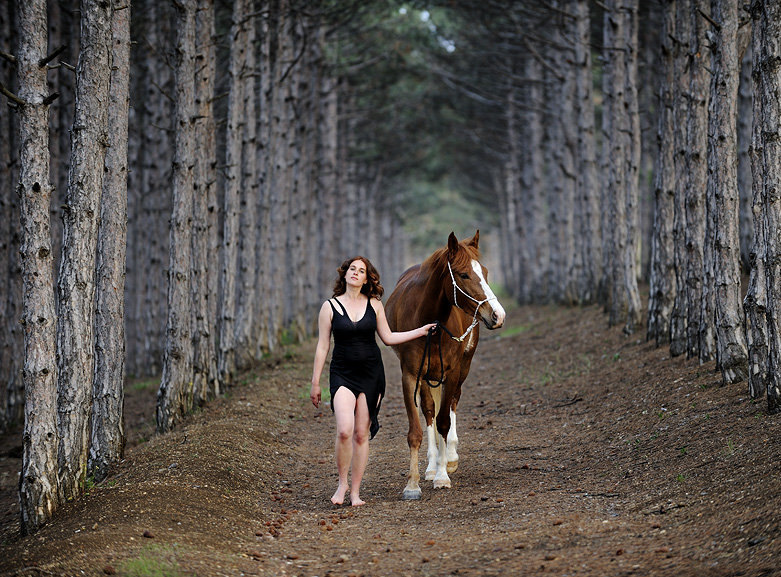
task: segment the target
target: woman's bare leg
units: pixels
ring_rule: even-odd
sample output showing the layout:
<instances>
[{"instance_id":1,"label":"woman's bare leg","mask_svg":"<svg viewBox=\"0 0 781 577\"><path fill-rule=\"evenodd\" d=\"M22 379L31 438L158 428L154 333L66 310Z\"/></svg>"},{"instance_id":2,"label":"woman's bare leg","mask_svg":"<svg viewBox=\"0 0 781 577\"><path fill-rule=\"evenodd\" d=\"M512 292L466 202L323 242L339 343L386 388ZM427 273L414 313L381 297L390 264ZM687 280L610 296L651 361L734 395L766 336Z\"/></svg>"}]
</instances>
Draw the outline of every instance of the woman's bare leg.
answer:
<instances>
[{"instance_id":1,"label":"woman's bare leg","mask_svg":"<svg viewBox=\"0 0 781 577\"><path fill-rule=\"evenodd\" d=\"M341 386L337 391L332 401L336 420L335 458L339 479L338 487L331 499L332 503L338 505L343 504L348 487L348 474L353 456L353 441L356 406L356 398L350 390Z\"/></svg>"},{"instance_id":2,"label":"woman's bare leg","mask_svg":"<svg viewBox=\"0 0 781 577\"><path fill-rule=\"evenodd\" d=\"M359 506L366 503L360 498L360 486L365 469L368 462L369 447L370 418L366 398L364 394L360 394L356 403L354 423L354 428L352 440L352 457L351 502L352 506Z\"/></svg>"}]
</instances>

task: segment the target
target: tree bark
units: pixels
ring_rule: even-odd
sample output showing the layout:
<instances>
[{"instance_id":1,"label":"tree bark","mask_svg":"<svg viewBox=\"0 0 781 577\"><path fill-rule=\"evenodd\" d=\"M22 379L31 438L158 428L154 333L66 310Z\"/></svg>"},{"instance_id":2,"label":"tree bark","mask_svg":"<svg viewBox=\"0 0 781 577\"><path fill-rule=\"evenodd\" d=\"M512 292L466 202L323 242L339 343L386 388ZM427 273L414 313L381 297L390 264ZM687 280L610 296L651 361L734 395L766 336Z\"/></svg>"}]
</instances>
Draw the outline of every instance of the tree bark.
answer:
<instances>
[{"instance_id":1,"label":"tree bark","mask_svg":"<svg viewBox=\"0 0 781 577\"><path fill-rule=\"evenodd\" d=\"M749 46L741 62L741 70L738 97L738 127L737 131L738 151L738 185L740 197L739 219L740 225L740 249L742 270L747 272L751 270L751 255L753 239L752 180L750 151L752 136L752 116L753 104L751 71L752 67L752 52Z\"/></svg>"},{"instance_id":2,"label":"tree bark","mask_svg":"<svg viewBox=\"0 0 781 577\"><path fill-rule=\"evenodd\" d=\"M622 8L625 24L623 44L626 51L625 66L625 83L623 109L628 114L627 123L629 146L624 150L627 155L625 179L626 183L626 249L624 255L624 286L627 309L624 333L633 334L641 323L642 308L637 281L639 277L638 271L640 234L639 225L639 178L641 158L641 133L637 87L638 65L638 0L625 0Z\"/></svg>"},{"instance_id":3,"label":"tree bark","mask_svg":"<svg viewBox=\"0 0 781 577\"><path fill-rule=\"evenodd\" d=\"M257 105L258 93L255 80L257 76L256 37L256 18L246 18L244 37L246 44L242 71L239 80L242 85L241 92L242 101L238 112L246 119L242 127L239 160L240 164L238 242L238 271L234 333L234 357L237 370L246 370L255 359L255 349L253 338L257 312L256 281L257 276L256 239L257 204L256 200L259 194L260 178L256 147L257 143Z\"/></svg>"},{"instance_id":4,"label":"tree bark","mask_svg":"<svg viewBox=\"0 0 781 577\"><path fill-rule=\"evenodd\" d=\"M196 18L197 38L196 102L197 110L194 129L196 142L194 177L192 283L194 320L193 333L193 361L194 371L193 388L194 402L201 406L219 393L219 382L216 360L216 344L217 316L216 312L218 269L218 242L217 218L218 214L216 162L217 155L216 136L216 125L214 115L214 92L216 68L216 41L214 0L199 0Z\"/></svg>"},{"instance_id":5,"label":"tree bark","mask_svg":"<svg viewBox=\"0 0 781 577\"><path fill-rule=\"evenodd\" d=\"M542 153L544 140L541 65L535 58L527 58L525 66L526 76L528 80L528 108L524 113L523 123L526 127L528 147L531 153L523 168L523 188L526 192L527 200L524 206L523 219L528 232L530 261L529 278L525 280L525 289L521 297L521 302L545 302L548 298L547 267L550 249L548 219L543 194L544 157Z\"/></svg>"},{"instance_id":6,"label":"tree bark","mask_svg":"<svg viewBox=\"0 0 781 577\"><path fill-rule=\"evenodd\" d=\"M695 0L691 3L689 60L690 74L688 96L689 100L686 163L687 176L686 187L686 251L687 349L688 358L699 357L701 362L708 362L714 353L713 322L713 252L706 247L712 246L713 225L707 205L708 169L708 104L710 96L709 72L711 64L711 52L707 49L706 31L709 24L703 14L710 14L709 0Z\"/></svg>"},{"instance_id":7,"label":"tree bark","mask_svg":"<svg viewBox=\"0 0 781 577\"><path fill-rule=\"evenodd\" d=\"M236 371L235 344L235 334L237 299L236 281L238 274L241 177L243 118L241 107L243 102L245 85L241 75L245 73L246 50L248 50L246 24L243 17L249 10L249 2L245 0L235 0L231 33L230 62L229 67L230 91L228 103L228 121L225 148L226 177L224 190L222 264L220 280L220 293L218 370L221 384L221 388L231 383Z\"/></svg>"},{"instance_id":8,"label":"tree bark","mask_svg":"<svg viewBox=\"0 0 781 577\"><path fill-rule=\"evenodd\" d=\"M63 250L58 280L58 316L57 339L58 365L58 407L60 443L58 454L61 498L67 501L80 493L86 479L89 442L89 418L91 411L94 374L94 307L97 240L106 151L108 143L108 105L111 70L111 4L100 0L81 0L81 51L77 72L76 106L71 134L71 164L66 205L64 209Z\"/></svg>"},{"instance_id":9,"label":"tree bark","mask_svg":"<svg viewBox=\"0 0 781 577\"><path fill-rule=\"evenodd\" d=\"M687 268L686 231L687 225L686 196L689 180L687 164L688 136L688 122L690 104L689 89L690 70L689 59L689 46L691 42L691 20L692 0L676 0L674 55L674 84L672 97L675 130L674 145L675 182L673 237L676 278L676 290L670 325L670 351L672 356L679 356L687 351L687 326L688 312L687 289Z\"/></svg>"},{"instance_id":10,"label":"tree bark","mask_svg":"<svg viewBox=\"0 0 781 577\"><path fill-rule=\"evenodd\" d=\"M768 326L772 319L768 317L768 290L766 270L766 255L768 240L765 222L765 177L763 119L763 103L762 99L765 76L761 71L764 27L762 21L761 3L753 3L752 8L752 48L748 51L751 56L751 68L758 72L751 75L752 86L750 90L753 95L751 109L751 140L748 151L751 164L751 176L753 236L749 255L750 273L748 289L744 301L747 328L746 332L748 352L748 385L749 395L753 398L761 398L770 385L768 345L769 341Z\"/></svg>"},{"instance_id":11,"label":"tree bark","mask_svg":"<svg viewBox=\"0 0 781 577\"><path fill-rule=\"evenodd\" d=\"M19 489L22 534L34 532L50 518L58 503L57 450L58 442L57 419L56 358L55 354L56 330L49 209L52 191L49 174L48 127L49 108L43 101L49 95L46 80L46 68L38 64L47 54L46 2L42 0L22 0L17 3L19 39L17 58L19 85L18 96L25 103L19 106L20 170L18 191L21 199L22 244L20 252L23 284L24 367L23 374L25 393L25 420L23 436L23 456Z\"/></svg>"},{"instance_id":12,"label":"tree bark","mask_svg":"<svg viewBox=\"0 0 781 577\"><path fill-rule=\"evenodd\" d=\"M737 184L737 107L740 66L737 37L738 27L738 0L714 0L712 4L712 17L719 25L712 42L714 51L709 130L708 165L708 194L714 205L714 245L707 250L714 250L715 302L715 327L718 363L725 384L740 382L747 377L748 367L743 315L741 304L739 216L739 196Z\"/></svg>"},{"instance_id":13,"label":"tree bark","mask_svg":"<svg viewBox=\"0 0 781 577\"><path fill-rule=\"evenodd\" d=\"M575 89L577 125L576 197L578 221L576 227L580 250L580 278L578 284L578 299L581 304L591 304L596 299L601 270L602 257L600 240L601 236L596 153L595 146L595 118L592 92L593 76L591 54L589 3L585 0L575 0L572 4L575 20Z\"/></svg>"},{"instance_id":14,"label":"tree bark","mask_svg":"<svg viewBox=\"0 0 781 577\"><path fill-rule=\"evenodd\" d=\"M654 340L658 346L670 342L670 324L676 289L675 252L673 232L675 205L675 187L674 142L675 124L673 104L674 68L674 49L676 0L666 0L663 4L663 25L661 35L661 74L658 105L657 153L655 171L655 206L651 253L651 266L648 313L647 340Z\"/></svg>"},{"instance_id":15,"label":"tree bark","mask_svg":"<svg viewBox=\"0 0 781 577\"><path fill-rule=\"evenodd\" d=\"M176 83L175 152L173 171L173 205L170 230L168 308L165 349L162 378L157 399L157 428L160 433L172 430L193 407L193 361L191 288L193 195L195 155L194 151L195 93L195 16L198 0L179 0L175 6L177 15L176 26L177 33L175 79Z\"/></svg>"},{"instance_id":16,"label":"tree bark","mask_svg":"<svg viewBox=\"0 0 781 577\"><path fill-rule=\"evenodd\" d=\"M88 470L97 483L106 478L111 467L122 458L125 444L124 424L123 419L125 367L125 323L124 312L127 223L128 127L130 61L130 27L131 9L129 0L113 0L112 27L112 58L108 120L109 147L106 153L100 224L98 237L96 303L95 318L95 370L91 440L89 453Z\"/></svg>"},{"instance_id":17,"label":"tree bark","mask_svg":"<svg viewBox=\"0 0 781 577\"><path fill-rule=\"evenodd\" d=\"M767 387L769 413L774 414L781 410L781 332L779 304L781 304L781 222L781 204L777 193L781 188L781 125L778 120L781 116L781 105L777 96L781 88L781 8L776 0L756 0L751 7L755 26L760 29L755 32L754 55L754 94L756 99L753 135L754 152L759 170L753 171L755 199L762 189L765 226L765 270L767 277L767 316L769 339L769 379Z\"/></svg>"},{"instance_id":18,"label":"tree bark","mask_svg":"<svg viewBox=\"0 0 781 577\"><path fill-rule=\"evenodd\" d=\"M552 287L556 293L551 296L559 303L569 305L577 303L577 289L574 266L575 243L574 238L575 194L576 187L575 162L577 139L575 132L577 121L575 110L574 53L571 46L564 39L572 33L571 17L562 15L559 22L554 23L551 53L554 72L549 70L547 88L549 92L548 102L550 106L548 128L553 163L550 167L552 180L552 198L550 203L552 232L551 241L551 261L553 277ZM557 9L562 9L554 3Z\"/></svg>"},{"instance_id":19,"label":"tree bark","mask_svg":"<svg viewBox=\"0 0 781 577\"><path fill-rule=\"evenodd\" d=\"M610 224L612 272L609 308L609 324L614 325L624 321L624 331L632 334L640 320L640 309L636 270L636 250L638 153L637 94L634 85L636 77L636 29L637 5L635 0L615 0L608 3L604 24L605 70L603 74L604 93L603 125L605 149L608 204L611 220Z\"/></svg>"},{"instance_id":20,"label":"tree bark","mask_svg":"<svg viewBox=\"0 0 781 577\"><path fill-rule=\"evenodd\" d=\"M10 401L12 397L9 387L18 368L14 347L14 336L11 331L14 325L18 325L15 308L13 286L19 276L12 269L14 259L11 252L12 236L18 233L18 213L14 201L16 196L13 183L18 182L12 170L12 152L15 148L15 131L11 121L11 115L6 111L0 117L0 276L0 362L0 433L6 432L10 423ZM0 10L0 45L14 52L11 31L11 23L14 15L12 11L13 3L10 2ZM15 75L10 62L0 58L0 78L9 79ZM5 102L0 100L0 105L5 106Z\"/></svg>"}]
</instances>

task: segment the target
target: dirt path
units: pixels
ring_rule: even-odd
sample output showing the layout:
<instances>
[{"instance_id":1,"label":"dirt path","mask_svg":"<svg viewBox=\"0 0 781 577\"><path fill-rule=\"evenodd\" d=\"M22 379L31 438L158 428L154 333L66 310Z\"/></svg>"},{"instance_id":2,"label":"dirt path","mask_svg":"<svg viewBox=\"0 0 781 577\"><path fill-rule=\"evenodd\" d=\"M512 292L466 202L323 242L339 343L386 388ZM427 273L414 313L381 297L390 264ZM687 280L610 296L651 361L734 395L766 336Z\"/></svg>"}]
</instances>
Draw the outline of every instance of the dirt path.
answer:
<instances>
[{"instance_id":1,"label":"dirt path","mask_svg":"<svg viewBox=\"0 0 781 577\"><path fill-rule=\"evenodd\" d=\"M396 360L389 351L385 361L389 387L362 492L366 507L332 507L329 500L337 482L332 458L333 420L329 409L315 410L307 400L313 342L269 361L224 397L191 418L184 429L133 447L118 473L66 508L37 535L19 541L6 523L0 573L15 575L363 575L522 575L539 572L560 575L781 575L781 465L778 458L779 418L764 415L765 406L745 398L745 385L721 388L713 366L669 357L666 351L607 327L599 309L568 310L549 307L525 307L512 311L502 333L485 331L459 406L460 467L449 490L433 490L426 481L421 502L400 501L408 464L405 417Z\"/></svg>"}]
</instances>

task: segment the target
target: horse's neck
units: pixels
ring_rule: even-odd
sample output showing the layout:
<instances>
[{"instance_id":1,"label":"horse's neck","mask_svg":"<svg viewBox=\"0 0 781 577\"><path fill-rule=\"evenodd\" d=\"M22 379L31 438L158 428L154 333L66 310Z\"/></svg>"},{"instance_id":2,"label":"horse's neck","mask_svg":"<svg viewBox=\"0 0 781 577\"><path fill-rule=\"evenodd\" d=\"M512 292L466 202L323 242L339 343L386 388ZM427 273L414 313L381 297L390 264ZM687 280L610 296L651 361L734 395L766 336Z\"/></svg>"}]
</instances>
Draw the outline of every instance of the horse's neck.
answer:
<instances>
[{"instance_id":1,"label":"horse's neck","mask_svg":"<svg viewBox=\"0 0 781 577\"><path fill-rule=\"evenodd\" d=\"M439 267L432 263L423 263L428 266L422 266L420 271L425 281L423 291L423 297L424 301L431 310L435 311L438 319L442 320L446 320L453 308L451 303L447 298L446 290L452 290L451 282L446 269Z\"/></svg>"}]
</instances>

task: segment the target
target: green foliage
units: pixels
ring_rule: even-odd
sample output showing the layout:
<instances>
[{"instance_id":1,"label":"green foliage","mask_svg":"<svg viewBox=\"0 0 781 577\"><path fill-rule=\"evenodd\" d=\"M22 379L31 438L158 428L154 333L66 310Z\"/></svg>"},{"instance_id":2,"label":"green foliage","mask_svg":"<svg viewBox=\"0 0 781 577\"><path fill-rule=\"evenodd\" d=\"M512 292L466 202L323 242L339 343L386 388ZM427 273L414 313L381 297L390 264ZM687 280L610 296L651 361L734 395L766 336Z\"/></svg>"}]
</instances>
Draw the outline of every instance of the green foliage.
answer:
<instances>
[{"instance_id":1,"label":"green foliage","mask_svg":"<svg viewBox=\"0 0 781 577\"><path fill-rule=\"evenodd\" d=\"M416 2L402 3L383 0L351 5L349 22L338 27L337 41L331 44L326 53L332 69L345 79L346 108L358 111L348 128L353 140L349 157L374 170L382 169L381 204L394 211L406 227L413 255L419 258L442 246L451 230L461 237L471 236L477 228L487 232L498 224L496 210L485 210L497 204L491 176L496 160L476 133L476 106L464 92L453 88L453 78L473 71L467 53L458 49L468 44L464 33L471 23L461 10L439 8ZM333 17L341 18L338 1L329 3Z\"/></svg>"}]
</instances>

